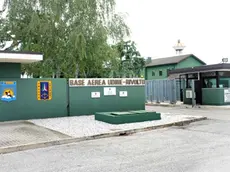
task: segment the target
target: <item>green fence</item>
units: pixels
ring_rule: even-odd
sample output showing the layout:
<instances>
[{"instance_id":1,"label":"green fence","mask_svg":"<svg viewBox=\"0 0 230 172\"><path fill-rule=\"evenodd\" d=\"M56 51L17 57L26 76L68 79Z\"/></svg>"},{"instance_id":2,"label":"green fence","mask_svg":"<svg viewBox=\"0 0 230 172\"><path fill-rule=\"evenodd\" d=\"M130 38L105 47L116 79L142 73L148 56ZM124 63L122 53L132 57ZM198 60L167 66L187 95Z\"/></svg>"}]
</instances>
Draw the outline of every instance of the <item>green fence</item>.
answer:
<instances>
[{"instance_id":1,"label":"green fence","mask_svg":"<svg viewBox=\"0 0 230 172\"><path fill-rule=\"evenodd\" d=\"M66 79L26 79L0 78L0 81L17 81L17 90L16 101L6 102L0 101L0 121L22 120L31 119L35 119L48 118L70 116L87 115L91 115L97 112L116 111L139 110L145 110L145 99L144 86L116 86L116 95L112 96L103 96L103 90L105 86L83 87L69 87L68 83ZM52 81L52 99L47 101L37 99L37 81ZM91 97L91 92L100 92L101 94L100 98L95 98L97 99ZM128 91L128 97L119 97L119 91Z\"/></svg>"}]
</instances>

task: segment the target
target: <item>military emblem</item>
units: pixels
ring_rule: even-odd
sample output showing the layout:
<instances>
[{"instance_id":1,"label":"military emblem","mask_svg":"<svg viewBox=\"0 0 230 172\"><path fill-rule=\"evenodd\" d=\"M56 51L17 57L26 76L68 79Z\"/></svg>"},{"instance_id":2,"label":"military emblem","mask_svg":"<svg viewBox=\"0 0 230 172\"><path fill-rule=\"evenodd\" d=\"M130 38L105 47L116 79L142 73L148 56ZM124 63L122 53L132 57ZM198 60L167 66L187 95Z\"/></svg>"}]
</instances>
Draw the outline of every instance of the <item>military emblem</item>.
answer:
<instances>
[{"instance_id":1,"label":"military emblem","mask_svg":"<svg viewBox=\"0 0 230 172\"><path fill-rule=\"evenodd\" d=\"M38 81L37 84L37 100L51 100L52 98L52 82L50 81Z\"/></svg>"},{"instance_id":2,"label":"military emblem","mask_svg":"<svg viewBox=\"0 0 230 172\"><path fill-rule=\"evenodd\" d=\"M8 102L14 101L16 100L17 86L16 81L2 81L1 80L0 85L1 101Z\"/></svg>"}]
</instances>

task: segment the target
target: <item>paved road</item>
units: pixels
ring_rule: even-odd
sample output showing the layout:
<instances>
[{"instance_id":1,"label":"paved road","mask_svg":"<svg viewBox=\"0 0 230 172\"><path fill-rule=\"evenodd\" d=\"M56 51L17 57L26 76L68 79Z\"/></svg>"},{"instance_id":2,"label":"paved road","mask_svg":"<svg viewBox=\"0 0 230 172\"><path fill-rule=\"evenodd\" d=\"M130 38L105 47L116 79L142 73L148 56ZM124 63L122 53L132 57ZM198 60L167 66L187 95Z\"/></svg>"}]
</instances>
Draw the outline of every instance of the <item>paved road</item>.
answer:
<instances>
[{"instance_id":1,"label":"paved road","mask_svg":"<svg viewBox=\"0 0 230 172\"><path fill-rule=\"evenodd\" d=\"M42 149L33 150L2 155L0 155L0 171L9 172L229 172L230 166L230 121L226 120L206 120L183 127L176 127L140 133L133 135L91 141L87 141L69 145L65 145Z\"/></svg>"}]
</instances>

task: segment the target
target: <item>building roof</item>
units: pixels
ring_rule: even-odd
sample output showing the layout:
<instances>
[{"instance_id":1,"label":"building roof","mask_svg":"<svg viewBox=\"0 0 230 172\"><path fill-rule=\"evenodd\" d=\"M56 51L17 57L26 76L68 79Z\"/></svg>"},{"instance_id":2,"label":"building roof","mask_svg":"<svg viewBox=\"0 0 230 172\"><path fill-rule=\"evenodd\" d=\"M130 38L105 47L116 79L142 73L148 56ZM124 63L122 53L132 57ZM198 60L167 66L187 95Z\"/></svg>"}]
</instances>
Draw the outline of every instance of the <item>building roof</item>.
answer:
<instances>
[{"instance_id":1,"label":"building roof","mask_svg":"<svg viewBox=\"0 0 230 172\"><path fill-rule=\"evenodd\" d=\"M158 66L161 65L176 64L177 64L186 59L192 56L202 63L202 64L206 65L206 63L201 60L194 55L192 54L189 54L185 55L181 55L169 57L161 58L154 59L150 62L152 63L147 64L146 67Z\"/></svg>"},{"instance_id":2,"label":"building roof","mask_svg":"<svg viewBox=\"0 0 230 172\"><path fill-rule=\"evenodd\" d=\"M39 52L25 51L10 51L6 50L8 51L4 50L0 50L0 53L15 54L33 54L38 55L42 55L44 54Z\"/></svg>"},{"instance_id":3,"label":"building roof","mask_svg":"<svg viewBox=\"0 0 230 172\"><path fill-rule=\"evenodd\" d=\"M176 69L168 71L169 76L170 75L177 74L183 75L181 74L199 73L205 72L220 71L230 71L230 63L222 63L218 64L208 65L193 67L185 68Z\"/></svg>"}]
</instances>

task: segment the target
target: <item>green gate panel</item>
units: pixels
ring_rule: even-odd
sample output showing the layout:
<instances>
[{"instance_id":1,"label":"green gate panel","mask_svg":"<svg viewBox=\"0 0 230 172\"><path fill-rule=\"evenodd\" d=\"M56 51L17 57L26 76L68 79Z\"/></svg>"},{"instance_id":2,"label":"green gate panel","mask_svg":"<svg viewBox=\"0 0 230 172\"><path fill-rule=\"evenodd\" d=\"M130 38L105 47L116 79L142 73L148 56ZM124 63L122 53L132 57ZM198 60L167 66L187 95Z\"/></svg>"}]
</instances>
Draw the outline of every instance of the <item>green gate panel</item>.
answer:
<instances>
[{"instance_id":1,"label":"green gate panel","mask_svg":"<svg viewBox=\"0 0 230 172\"><path fill-rule=\"evenodd\" d=\"M60 117L67 116L67 83L66 79L17 79L7 78L9 79L2 78L0 81L17 81L17 94L16 96L17 100L8 103L0 101L0 121L19 120L47 118ZM52 81L52 100L48 101L42 101L44 100L38 101L37 98L37 81Z\"/></svg>"},{"instance_id":2,"label":"green gate panel","mask_svg":"<svg viewBox=\"0 0 230 172\"><path fill-rule=\"evenodd\" d=\"M145 87L143 86L116 86L116 96L104 96L104 89L103 85L98 87L70 87L69 90L69 115L71 116L86 115L91 115L95 113L96 112L103 112L120 111L141 110L145 110ZM100 98L91 98L91 92L100 92L101 95ZM127 91L128 93L128 97L119 97L119 91Z\"/></svg>"}]
</instances>

